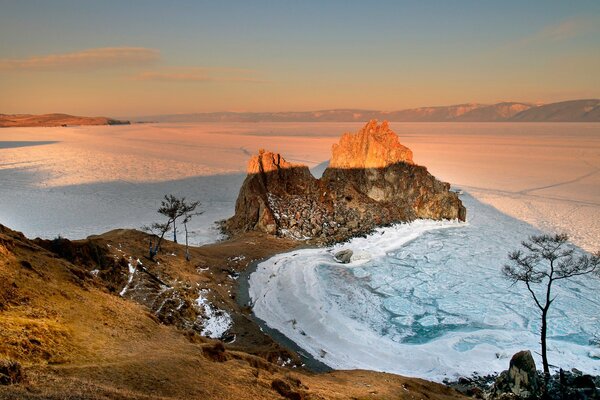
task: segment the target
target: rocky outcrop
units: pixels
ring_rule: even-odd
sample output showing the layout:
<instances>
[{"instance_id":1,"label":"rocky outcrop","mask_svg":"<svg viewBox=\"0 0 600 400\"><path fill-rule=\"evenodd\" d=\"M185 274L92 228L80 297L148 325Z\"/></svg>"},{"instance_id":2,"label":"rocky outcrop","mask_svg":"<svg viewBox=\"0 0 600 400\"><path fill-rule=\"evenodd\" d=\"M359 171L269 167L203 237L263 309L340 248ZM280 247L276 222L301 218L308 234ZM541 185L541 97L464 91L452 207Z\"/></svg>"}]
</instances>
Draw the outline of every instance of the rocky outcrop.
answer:
<instances>
[{"instance_id":1,"label":"rocky outcrop","mask_svg":"<svg viewBox=\"0 0 600 400\"><path fill-rule=\"evenodd\" d=\"M331 169L347 169L384 168L395 163L402 163L413 164L412 151L399 143L397 135L390 129L387 120L380 125L378 125L376 120L370 120L363 129L356 134L346 133L342 136L338 144L334 144L332 148L332 158L329 165Z\"/></svg>"},{"instance_id":2,"label":"rocky outcrop","mask_svg":"<svg viewBox=\"0 0 600 400\"><path fill-rule=\"evenodd\" d=\"M534 360L529 350L517 352L511 359L509 369L501 373L494 384L494 395L499 396L505 393L509 393L524 399L535 398L540 390L540 384L538 377Z\"/></svg>"},{"instance_id":3,"label":"rocky outcrop","mask_svg":"<svg viewBox=\"0 0 600 400\"><path fill-rule=\"evenodd\" d=\"M261 149L258 155L252 157L248 164L248 175L243 184L236 203L236 215L228 221L227 227L230 232L253 230L257 230L272 234L276 234L281 226L282 218L291 219L283 210L279 200L283 198L309 201L314 192L315 179L311 174L307 166L292 164L283 159L281 155L265 151Z\"/></svg>"},{"instance_id":4,"label":"rocky outcrop","mask_svg":"<svg viewBox=\"0 0 600 400\"><path fill-rule=\"evenodd\" d=\"M378 226L409 221L419 218L466 220L466 211L456 193L450 191L450 184L438 181L424 168L413 163L411 150L400 144L397 136L384 121L380 126L376 121L371 121L355 134L345 133L337 144L333 146L331 161L320 180L312 176L307 166L288 163L281 155L262 150L249 161L248 175L243 184L237 201L235 216L224 223L224 229L231 234L252 230L299 239L321 239L327 241L344 240L354 235L366 233Z\"/></svg>"}]
</instances>

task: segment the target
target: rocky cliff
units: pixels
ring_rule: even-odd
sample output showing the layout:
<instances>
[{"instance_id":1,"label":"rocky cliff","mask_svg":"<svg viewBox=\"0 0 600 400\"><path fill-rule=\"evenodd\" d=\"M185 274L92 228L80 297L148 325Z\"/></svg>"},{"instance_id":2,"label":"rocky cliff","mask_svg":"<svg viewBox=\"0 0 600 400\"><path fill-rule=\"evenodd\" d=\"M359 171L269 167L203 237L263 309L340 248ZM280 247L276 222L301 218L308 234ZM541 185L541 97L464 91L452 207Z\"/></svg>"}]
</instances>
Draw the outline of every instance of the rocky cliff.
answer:
<instances>
[{"instance_id":1,"label":"rocky cliff","mask_svg":"<svg viewBox=\"0 0 600 400\"><path fill-rule=\"evenodd\" d=\"M347 133L333 146L331 161L320 180L312 176L307 166L288 163L281 155L262 150L249 161L248 175L243 184L237 201L235 215L225 223L224 227L227 232L234 235L240 232L254 230L297 239L317 239L327 241L344 240L354 235L366 233L378 226L409 221L419 218L466 220L466 211L456 193L450 191L450 184L439 181L428 172L426 168L413 163L411 150L400 144L398 137L385 122L379 125L374 119L356 134Z\"/></svg>"}]
</instances>

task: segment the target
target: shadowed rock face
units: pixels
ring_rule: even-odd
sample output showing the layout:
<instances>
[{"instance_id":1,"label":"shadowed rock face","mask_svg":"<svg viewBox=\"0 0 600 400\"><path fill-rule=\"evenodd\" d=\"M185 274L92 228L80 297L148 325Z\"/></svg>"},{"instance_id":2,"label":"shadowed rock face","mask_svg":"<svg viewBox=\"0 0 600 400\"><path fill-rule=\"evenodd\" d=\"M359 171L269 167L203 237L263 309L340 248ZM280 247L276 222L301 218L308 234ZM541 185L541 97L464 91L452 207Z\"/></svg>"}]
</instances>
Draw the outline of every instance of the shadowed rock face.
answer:
<instances>
[{"instance_id":1,"label":"shadowed rock face","mask_svg":"<svg viewBox=\"0 0 600 400\"><path fill-rule=\"evenodd\" d=\"M344 240L354 235L366 233L379 226L393 223L410 221L418 218L466 220L466 210L456 194L449 191L450 184L438 181L424 168L413 163L411 150L399 143L397 135L390 130L386 121L379 126L376 121L371 121L356 134L345 134L332 150L333 156L321 179L313 178L307 166L288 163L280 155L262 150L250 160L248 168L249 173L242 186L236 205L236 214L225 223L225 230L231 234L251 230L259 230L270 234L302 239L320 239L328 241Z\"/></svg>"}]
</instances>

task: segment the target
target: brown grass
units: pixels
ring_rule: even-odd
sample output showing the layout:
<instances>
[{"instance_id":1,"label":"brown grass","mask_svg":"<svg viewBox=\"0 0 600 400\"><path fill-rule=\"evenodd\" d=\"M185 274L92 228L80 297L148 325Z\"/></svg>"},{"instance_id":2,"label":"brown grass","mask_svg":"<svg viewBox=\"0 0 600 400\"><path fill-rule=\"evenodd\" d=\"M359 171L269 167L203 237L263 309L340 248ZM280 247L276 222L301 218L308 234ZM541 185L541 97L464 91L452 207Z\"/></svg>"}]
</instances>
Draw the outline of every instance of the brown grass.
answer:
<instances>
[{"instance_id":1,"label":"brown grass","mask_svg":"<svg viewBox=\"0 0 600 400\"><path fill-rule=\"evenodd\" d=\"M163 325L141 305L118 296L80 266L73 265L11 231L0 227L0 302L0 359L20 362L28 378L20 383L0 387L0 399L271 399L292 398L313 399L386 398L409 399L454 399L462 397L446 387L428 382L386 374L362 371L339 371L328 374L315 374L283 368L251 353L274 357L284 351L241 314L236 316L235 330L239 340L232 346L201 337L191 331ZM231 260L231 255L245 254L248 260L264 257L269 251L279 251L290 248L291 244L273 239L256 246L259 237L248 237L193 250L193 263L185 262L180 246L169 243L158 259L161 264L144 263L155 273L214 288L214 302L233 311L240 309L227 291L234 287L228 273L247 267ZM142 257L147 247L144 234L132 231L115 231L94 240L103 240L129 255ZM207 273L198 273L198 267L209 267Z\"/></svg>"}]
</instances>

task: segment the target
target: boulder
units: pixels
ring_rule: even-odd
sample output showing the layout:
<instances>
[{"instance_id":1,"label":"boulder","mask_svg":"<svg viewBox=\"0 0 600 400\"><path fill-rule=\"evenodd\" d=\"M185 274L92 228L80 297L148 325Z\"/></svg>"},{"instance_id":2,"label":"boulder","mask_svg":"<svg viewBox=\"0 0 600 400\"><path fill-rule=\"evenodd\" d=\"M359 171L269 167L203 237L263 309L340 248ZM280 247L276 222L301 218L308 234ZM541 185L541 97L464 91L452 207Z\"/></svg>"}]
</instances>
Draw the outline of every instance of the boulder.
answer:
<instances>
[{"instance_id":1,"label":"boulder","mask_svg":"<svg viewBox=\"0 0 600 400\"><path fill-rule=\"evenodd\" d=\"M353 255L353 251L349 249L345 249L345 250L338 251L334 256L335 259L340 262L344 264L346 264L350 263L352 255Z\"/></svg>"},{"instance_id":2,"label":"boulder","mask_svg":"<svg viewBox=\"0 0 600 400\"><path fill-rule=\"evenodd\" d=\"M511 359L508 370L501 373L496 380L494 390L494 394L498 396L503 393L513 394L524 399L535 398L539 392L540 388L540 384L534 360L529 350L517 352Z\"/></svg>"}]
</instances>

